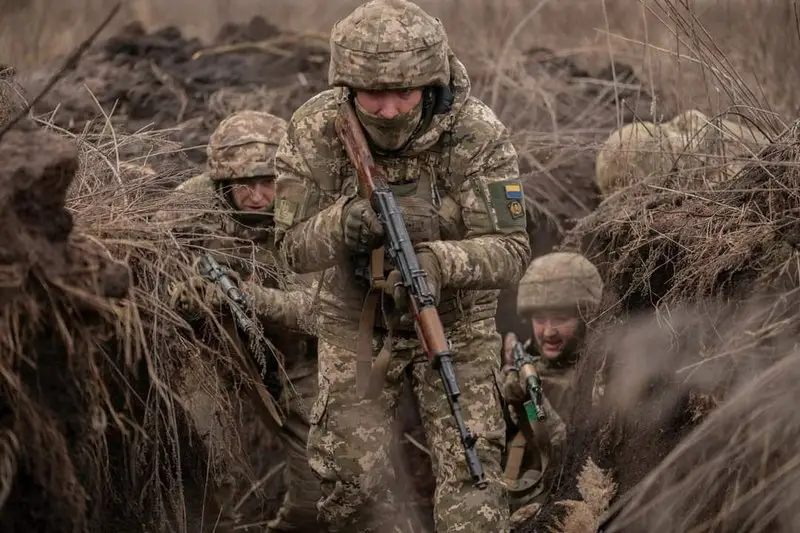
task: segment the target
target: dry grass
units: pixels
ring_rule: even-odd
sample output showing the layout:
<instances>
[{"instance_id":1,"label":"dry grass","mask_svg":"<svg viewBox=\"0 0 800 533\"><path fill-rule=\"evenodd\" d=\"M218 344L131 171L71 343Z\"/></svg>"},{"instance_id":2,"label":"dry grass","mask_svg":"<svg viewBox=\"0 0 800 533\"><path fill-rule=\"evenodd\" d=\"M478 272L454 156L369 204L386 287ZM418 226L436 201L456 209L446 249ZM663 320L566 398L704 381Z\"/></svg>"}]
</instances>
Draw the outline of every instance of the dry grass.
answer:
<instances>
[{"instance_id":1,"label":"dry grass","mask_svg":"<svg viewBox=\"0 0 800 533\"><path fill-rule=\"evenodd\" d=\"M708 70L692 60L693 51L685 35L699 35L698 28L676 31L675 13L684 10L683 3L664 0L580 0L527 2L520 0L420 0L421 5L443 19L458 54L468 59L480 58L488 65L501 65L507 52L541 45L578 58L583 65L604 64L609 56L632 64L640 76L663 91L660 103L669 115L677 107L695 106L713 114L729 106L724 87L709 77ZM791 117L797 108L795 92L784 90L796 83L800 61L800 43L793 4L782 0L702 0L691 3L694 13L724 57L737 68L754 93L783 117ZM216 0L163 2L136 0L127 4L115 24L138 18L151 28L175 24L191 35L209 39L225 21L241 22L259 13L274 22L299 31L328 31L333 22L360 3L354 0L332 2L274 0L267 5L249 0ZM27 67L35 66L76 45L102 17L112 0L78 0L54 7L45 0L34 0L23 7L4 9L0 42L0 61ZM673 6L672 14L665 12L665 5Z\"/></svg>"},{"instance_id":2,"label":"dry grass","mask_svg":"<svg viewBox=\"0 0 800 533\"><path fill-rule=\"evenodd\" d=\"M799 103L791 88L799 77L796 65L800 57L794 13L787 2L762 0L696 1L690 14L683 5L658 0L642 3L631 0L540 2L533 4L519 0L454 0L420 2L444 20L457 54L466 62L477 91L510 126L527 167L546 174L559 158L539 159L541 149L556 149L561 158L575 152L591 153L596 138L622 121L623 104L612 118L599 119L596 112L603 100L620 92L620 84L610 84L598 91L597 101L576 100L577 114L562 116L558 109L575 85L560 77L527 70L525 52L534 46L547 47L594 72L610 58L629 63L657 98L649 109L657 121L687 107L697 107L713 115L734 105L775 137L791 121ZM797 220L797 127L762 157L763 161L715 191L704 184L690 191L677 189L673 183L655 180L621 194L584 221L576 234L603 270L611 290L608 302L620 316L629 310L672 304L709 295L738 298L766 285L798 287L797 246L790 222ZM73 187L71 208L78 214L79 226L110 256L143 268L122 323L135 349L126 357L147 362L159 380L155 397L175 411L169 357L160 357L147 347L173 345L172 333L184 327L164 304L164 284L188 274L170 234L148 222L153 213L167 204L158 195L148 196L153 184L123 179L117 154L121 140L108 141L108 131L87 153L84 180ZM213 2L206 6L139 2L129 5L128 15L140 18L150 26L176 22L195 35L210 37L219 21L242 20L256 13L300 31L326 31L334 19L349 11L356 3L270 2L269 12L251 2ZM37 30L0 49L13 55L3 60L34 67L84 36L55 31L63 21L44 17L33 2L35 16L17 11L2 22L35 19ZM757 332L769 341L769 315ZM569 196L569 189L552 176L551 185ZM637 474L632 472L620 483L625 490ZM283 103L273 95L260 95L275 106ZM219 98L219 108L238 104ZM156 425L165 411L153 410ZM90 30L74 24L75 34Z\"/></svg>"}]
</instances>

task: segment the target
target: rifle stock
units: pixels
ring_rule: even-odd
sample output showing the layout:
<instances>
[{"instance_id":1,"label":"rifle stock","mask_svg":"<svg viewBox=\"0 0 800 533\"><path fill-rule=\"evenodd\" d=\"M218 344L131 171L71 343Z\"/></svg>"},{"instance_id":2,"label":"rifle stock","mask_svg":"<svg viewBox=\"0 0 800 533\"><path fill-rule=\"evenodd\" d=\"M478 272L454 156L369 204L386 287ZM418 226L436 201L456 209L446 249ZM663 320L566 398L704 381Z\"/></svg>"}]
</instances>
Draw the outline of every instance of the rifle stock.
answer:
<instances>
[{"instance_id":1,"label":"rifle stock","mask_svg":"<svg viewBox=\"0 0 800 533\"><path fill-rule=\"evenodd\" d=\"M426 273L421 269L401 211L381 169L377 167L358 119L351 105L347 102L341 106L336 122L336 129L350 161L354 167L361 185L383 227L386 251L394 268L398 270L403 284L408 294L416 332L421 345L433 367L439 373L462 444L469 472L475 486L484 490L488 485L476 448L477 439L465 425L459 401L460 392L452 363L451 347L436 307L435 297L431 292L426 280Z\"/></svg>"}]
</instances>

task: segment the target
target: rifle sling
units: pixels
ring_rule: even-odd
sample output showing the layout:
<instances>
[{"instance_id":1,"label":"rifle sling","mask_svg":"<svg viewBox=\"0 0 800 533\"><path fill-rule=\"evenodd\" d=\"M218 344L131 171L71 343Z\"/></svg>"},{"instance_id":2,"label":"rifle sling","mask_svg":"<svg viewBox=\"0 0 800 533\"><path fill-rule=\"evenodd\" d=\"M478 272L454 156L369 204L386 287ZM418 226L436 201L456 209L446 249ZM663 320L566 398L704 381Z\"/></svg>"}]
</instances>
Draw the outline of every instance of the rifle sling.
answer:
<instances>
[{"instance_id":1,"label":"rifle sling","mask_svg":"<svg viewBox=\"0 0 800 533\"><path fill-rule=\"evenodd\" d=\"M373 341L376 314L384 294L386 279L384 275L384 247L372 251L370 262L370 288L364 302L360 319L356 355L356 384L357 394L364 399L376 399L380 394L384 385L391 357L392 333L390 328L388 334L378 355L374 358Z\"/></svg>"},{"instance_id":2,"label":"rifle sling","mask_svg":"<svg viewBox=\"0 0 800 533\"><path fill-rule=\"evenodd\" d=\"M521 431L518 431L508 446L507 458L504 473L505 480L509 488L515 488L519 477L527 445L525 437Z\"/></svg>"}]
</instances>

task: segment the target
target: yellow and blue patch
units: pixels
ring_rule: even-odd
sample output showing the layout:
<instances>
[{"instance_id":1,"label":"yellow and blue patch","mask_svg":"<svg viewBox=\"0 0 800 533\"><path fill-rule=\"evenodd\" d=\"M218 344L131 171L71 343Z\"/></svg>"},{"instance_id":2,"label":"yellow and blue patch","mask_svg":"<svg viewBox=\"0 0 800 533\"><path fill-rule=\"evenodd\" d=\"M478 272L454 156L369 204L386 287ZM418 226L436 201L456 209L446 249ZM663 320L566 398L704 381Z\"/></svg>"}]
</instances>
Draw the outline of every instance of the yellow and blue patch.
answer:
<instances>
[{"instance_id":1,"label":"yellow and blue patch","mask_svg":"<svg viewBox=\"0 0 800 533\"><path fill-rule=\"evenodd\" d=\"M523 198L523 194L522 190L521 185L517 184L509 184L504 187L505 195L507 199L516 199L518 200Z\"/></svg>"}]
</instances>

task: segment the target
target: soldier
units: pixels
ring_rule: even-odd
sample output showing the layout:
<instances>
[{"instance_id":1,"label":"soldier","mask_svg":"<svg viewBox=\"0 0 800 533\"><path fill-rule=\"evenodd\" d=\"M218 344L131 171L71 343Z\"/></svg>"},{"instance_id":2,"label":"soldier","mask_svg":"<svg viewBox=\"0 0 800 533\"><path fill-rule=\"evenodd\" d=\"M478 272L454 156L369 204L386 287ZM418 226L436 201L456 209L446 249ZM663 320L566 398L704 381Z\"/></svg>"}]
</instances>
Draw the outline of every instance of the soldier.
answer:
<instances>
[{"instance_id":1,"label":"soldier","mask_svg":"<svg viewBox=\"0 0 800 533\"><path fill-rule=\"evenodd\" d=\"M522 523L534 513L540 502L537 498L542 492L540 480L551 453L563 444L565 433L563 418L569 414L574 370L582 348L586 331L585 318L594 312L600 301L603 285L600 275L593 264L580 254L565 252L555 252L535 259L528 268L519 285L518 298L518 313L533 326L534 337L524 345L525 350L534 357L534 365L541 380L545 401L546 423L527 426L519 408L527 399L520 382L520 376L509 353L516 338L511 334L506 338L503 395L509 407L516 407L509 418L517 425L517 436L509 447L506 462L506 475L510 488L512 509L516 510L511 520L515 524Z\"/></svg>"},{"instance_id":2,"label":"soldier","mask_svg":"<svg viewBox=\"0 0 800 533\"><path fill-rule=\"evenodd\" d=\"M286 132L286 121L264 112L244 111L224 119L211 136L208 146L208 170L186 192L201 193L205 179L214 192L218 209L214 217L222 235L205 239L200 245L211 250L219 263L227 266L241 278L240 289L251 298L253 310L264 324L265 334L284 357L282 364L288 380L279 403L288 406L279 435L288 456L286 471L287 492L277 515L267 526L267 531L319 530L316 519L316 503L320 495L319 483L308 466L305 452L309 423L307 418L317 390L315 340L300 331L306 327L297 312L308 310L309 284L298 284L296 290L289 290L280 261L275 253L272 211L274 194L274 155L281 137ZM199 276L176 286L172 294L172 305L185 315L196 315L202 308L223 309L218 289ZM297 333L287 332L289 327Z\"/></svg>"},{"instance_id":3,"label":"soldier","mask_svg":"<svg viewBox=\"0 0 800 533\"><path fill-rule=\"evenodd\" d=\"M276 238L290 268L299 273L323 271L319 316L319 396L313 408L308 460L322 482L321 516L336 531L378 531L395 509L389 462L390 430L402 378L408 371L433 459L437 487L434 505L436 532L508 531L508 504L499 469L505 429L493 380L501 340L495 326L498 291L518 281L531 255L516 154L506 130L487 106L471 96L467 70L450 50L442 23L414 4L403 0L376 0L364 4L334 26L331 36L330 89L314 97L296 111L277 155ZM464 463L462 448L436 372L432 370L415 336L402 293L380 279L394 274L384 264L382 227L356 181L354 170L333 127L341 106L352 105L376 157L401 206L421 267L425 272L455 354L453 358L466 424L478 437L477 450L490 483L484 491L474 488ZM379 385L377 397L364 394L366 383ZM369 274L355 267L371 261ZM377 300L381 290L386 290L380 306Z\"/></svg>"},{"instance_id":4,"label":"soldier","mask_svg":"<svg viewBox=\"0 0 800 533\"><path fill-rule=\"evenodd\" d=\"M716 117L711 118L696 110L690 110L677 115L670 121L660 124L649 122L635 122L624 126L610 135L598 151L595 169L597 183L604 197L651 176L663 176L675 172L683 184L723 182L731 178L769 142L766 136L750 124Z\"/></svg>"}]
</instances>

